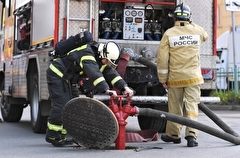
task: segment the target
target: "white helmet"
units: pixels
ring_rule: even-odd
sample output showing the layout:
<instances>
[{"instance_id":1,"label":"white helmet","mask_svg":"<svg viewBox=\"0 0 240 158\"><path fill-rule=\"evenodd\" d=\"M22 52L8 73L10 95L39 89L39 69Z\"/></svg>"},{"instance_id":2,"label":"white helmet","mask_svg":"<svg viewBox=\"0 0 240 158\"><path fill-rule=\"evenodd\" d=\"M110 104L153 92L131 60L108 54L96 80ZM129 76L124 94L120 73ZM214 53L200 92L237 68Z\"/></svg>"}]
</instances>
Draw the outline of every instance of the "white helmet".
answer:
<instances>
[{"instance_id":1,"label":"white helmet","mask_svg":"<svg viewBox=\"0 0 240 158\"><path fill-rule=\"evenodd\" d=\"M105 44L101 43L100 43L98 47L98 51L100 56L100 58L104 58L108 59L108 60L113 67L115 68L118 66L115 63L116 61L119 57L120 53L120 49L119 45L112 41L109 42Z\"/></svg>"}]
</instances>

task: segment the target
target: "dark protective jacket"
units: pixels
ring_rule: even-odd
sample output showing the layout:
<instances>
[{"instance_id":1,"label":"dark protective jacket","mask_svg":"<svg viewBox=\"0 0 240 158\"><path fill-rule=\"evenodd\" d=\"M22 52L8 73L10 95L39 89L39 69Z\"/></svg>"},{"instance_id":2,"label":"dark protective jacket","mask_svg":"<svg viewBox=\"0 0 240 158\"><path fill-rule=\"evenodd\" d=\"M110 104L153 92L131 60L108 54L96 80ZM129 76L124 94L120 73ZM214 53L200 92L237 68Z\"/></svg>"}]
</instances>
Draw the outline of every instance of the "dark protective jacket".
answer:
<instances>
[{"instance_id":1,"label":"dark protective jacket","mask_svg":"<svg viewBox=\"0 0 240 158\"><path fill-rule=\"evenodd\" d=\"M87 76L89 82L95 90L99 93L104 93L107 89L111 88L108 86L111 85L118 89L118 90L122 90L127 84L126 83L121 77L116 70L107 65L103 65L99 56L97 51L97 47L90 43L77 48L69 52L65 57L56 59L57 62L57 60L61 60L64 64L66 68L65 70L61 70L61 68L54 66L54 62L50 65L50 69L54 72L60 77L69 81L73 82L77 82L82 78L86 78Z\"/></svg>"}]
</instances>

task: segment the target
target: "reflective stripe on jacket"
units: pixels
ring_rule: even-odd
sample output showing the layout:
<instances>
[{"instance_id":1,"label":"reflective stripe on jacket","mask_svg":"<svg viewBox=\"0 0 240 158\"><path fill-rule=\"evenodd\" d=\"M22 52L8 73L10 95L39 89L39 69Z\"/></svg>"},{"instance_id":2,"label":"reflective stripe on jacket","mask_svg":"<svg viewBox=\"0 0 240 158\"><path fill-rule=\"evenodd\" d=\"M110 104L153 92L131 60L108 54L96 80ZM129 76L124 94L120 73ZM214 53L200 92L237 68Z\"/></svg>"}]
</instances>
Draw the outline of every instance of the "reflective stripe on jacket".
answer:
<instances>
[{"instance_id":1,"label":"reflective stripe on jacket","mask_svg":"<svg viewBox=\"0 0 240 158\"><path fill-rule=\"evenodd\" d=\"M61 71L58 67L54 65L54 61L50 66L50 69L54 72L60 77L69 77L66 79L70 80L74 78L78 80L82 77L87 77L100 94L101 93L108 89L109 89L109 87L108 83L110 83L115 87L120 90L121 89L128 84L126 84L126 83L117 72L116 70L107 65L103 65L101 61L98 56L97 50L93 50L89 44L87 44L73 50L68 53L65 57L61 58L62 62L63 62L66 69Z\"/></svg>"},{"instance_id":2,"label":"reflective stripe on jacket","mask_svg":"<svg viewBox=\"0 0 240 158\"><path fill-rule=\"evenodd\" d=\"M57 68L52 64L50 64L49 68L57 75L61 78L63 77L63 73Z\"/></svg>"}]
</instances>

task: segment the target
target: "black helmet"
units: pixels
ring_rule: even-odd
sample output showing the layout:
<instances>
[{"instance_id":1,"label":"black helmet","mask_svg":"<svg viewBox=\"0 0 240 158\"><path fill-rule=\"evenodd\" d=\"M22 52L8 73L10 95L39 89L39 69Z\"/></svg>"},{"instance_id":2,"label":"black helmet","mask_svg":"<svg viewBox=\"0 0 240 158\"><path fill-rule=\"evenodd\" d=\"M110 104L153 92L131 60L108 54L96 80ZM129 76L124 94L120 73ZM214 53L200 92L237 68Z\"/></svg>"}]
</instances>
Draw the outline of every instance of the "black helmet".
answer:
<instances>
[{"instance_id":1,"label":"black helmet","mask_svg":"<svg viewBox=\"0 0 240 158\"><path fill-rule=\"evenodd\" d=\"M182 3L180 5L176 6L176 8L174 12L174 13L176 20L180 20L189 21L190 19L191 14L189 6L186 5Z\"/></svg>"}]
</instances>

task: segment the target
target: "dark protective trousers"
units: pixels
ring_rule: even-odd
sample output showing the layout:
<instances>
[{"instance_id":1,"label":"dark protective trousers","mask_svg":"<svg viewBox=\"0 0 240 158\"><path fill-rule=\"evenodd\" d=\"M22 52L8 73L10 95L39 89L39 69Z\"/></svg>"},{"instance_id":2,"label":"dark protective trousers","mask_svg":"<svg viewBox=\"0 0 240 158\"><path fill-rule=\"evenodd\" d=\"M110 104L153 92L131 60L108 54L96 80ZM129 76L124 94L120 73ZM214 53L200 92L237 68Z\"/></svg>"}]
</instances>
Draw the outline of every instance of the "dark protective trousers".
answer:
<instances>
[{"instance_id":1,"label":"dark protective trousers","mask_svg":"<svg viewBox=\"0 0 240 158\"><path fill-rule=\"evenodd\" d=\"M70 84L65 80L61 78L50 69L48 67L47 72L47 81L49 93L51 100L51 109L50 114L48 118L48 122L55 125L62 125L62 110L65 104L71 99L72 99L71 88Z\"/></svg>"}]
</instances>

